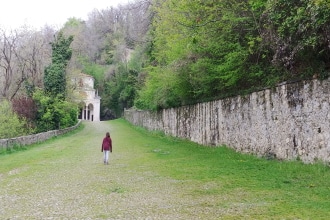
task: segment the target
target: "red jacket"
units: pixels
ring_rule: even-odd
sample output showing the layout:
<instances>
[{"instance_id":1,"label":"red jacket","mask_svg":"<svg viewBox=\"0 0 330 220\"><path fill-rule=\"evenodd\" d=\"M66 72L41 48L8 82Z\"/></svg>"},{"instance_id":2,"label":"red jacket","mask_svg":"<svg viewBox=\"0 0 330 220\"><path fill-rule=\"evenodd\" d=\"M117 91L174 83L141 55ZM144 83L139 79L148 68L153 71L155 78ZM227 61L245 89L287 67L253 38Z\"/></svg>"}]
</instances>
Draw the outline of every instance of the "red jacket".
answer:
<instances>
[{"instance_id":1,"label":"red jacket","mask_svg":"<svg viewBox=\"0 0 330 220\"><path fill-rule=\"evenodd\" d=\"M103 139L101 151L103 152L103 150L110 150L111 153L112 151L112 141L110 137L106 137Z\"/></svg>"}]
</instances>

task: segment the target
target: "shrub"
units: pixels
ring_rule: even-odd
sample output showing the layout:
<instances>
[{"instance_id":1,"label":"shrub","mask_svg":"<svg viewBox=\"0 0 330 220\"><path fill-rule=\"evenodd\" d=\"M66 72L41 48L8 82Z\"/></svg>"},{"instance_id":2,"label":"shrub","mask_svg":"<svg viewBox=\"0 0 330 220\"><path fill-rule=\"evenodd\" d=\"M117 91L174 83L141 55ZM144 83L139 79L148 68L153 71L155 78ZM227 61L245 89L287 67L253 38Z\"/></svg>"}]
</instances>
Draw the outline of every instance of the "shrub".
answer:
<instances>
[{"instance_id":1,"label":"shrub","mask_svg":"<svg viewBox=\"0 0 330 220\"><path fill-rule=\"evenodd\" d=\"M19 117L12 109L11 104L7 101L3 101L1 102L0 103L0 139L16 137L25 135L29 133L29 129L28 131L27 126L26 120L22 117Z\"/></svg>"},{"instance_id":2,"label":"shrub","mask_svg":"<svg viewBox=\"0 0 330 220\"><path fill-rule=\"evenodd\" d=\"M53 98L46 95L42 90L38 90L34 93L33 98L36 102L37 108L37 113L36 120L37 128L38 132L42 132L52 130L60 129L72 126L76 124L78 119L77 120L78 109L76 104L66 101L59 95Z\"/></svg>"}]
</instances>

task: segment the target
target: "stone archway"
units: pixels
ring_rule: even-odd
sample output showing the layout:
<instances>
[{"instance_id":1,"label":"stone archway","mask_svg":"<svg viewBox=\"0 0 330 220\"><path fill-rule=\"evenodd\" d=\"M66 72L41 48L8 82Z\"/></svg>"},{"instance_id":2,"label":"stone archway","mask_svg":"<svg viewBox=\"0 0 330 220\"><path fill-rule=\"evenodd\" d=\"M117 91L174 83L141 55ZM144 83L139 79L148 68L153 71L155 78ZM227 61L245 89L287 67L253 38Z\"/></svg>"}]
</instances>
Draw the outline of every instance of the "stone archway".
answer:
<instances>
[{"instance_id":1,"label":"stone archway","mask_svg":"<svg viewBox=\"0 0 330 220\"><path fill-rule=\"evenodd\" d=\"M90 103L87 107L88 111L87 112L87 120L93 121L94 119L94 105Z\"/></svg>"}]
</instances>

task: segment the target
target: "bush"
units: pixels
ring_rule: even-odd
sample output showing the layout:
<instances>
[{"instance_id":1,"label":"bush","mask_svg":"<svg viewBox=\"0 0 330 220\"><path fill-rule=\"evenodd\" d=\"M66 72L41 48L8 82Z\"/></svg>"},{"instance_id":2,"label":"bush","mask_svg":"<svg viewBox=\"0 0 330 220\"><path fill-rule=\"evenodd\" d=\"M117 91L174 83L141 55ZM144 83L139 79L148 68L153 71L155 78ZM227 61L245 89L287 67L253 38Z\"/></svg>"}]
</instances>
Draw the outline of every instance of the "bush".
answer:
<instances>
[{"instance_id":1,"label":"bush","mask_svg":"<svg viewBox=\"0 0 330 220\"><path fill-rule=\"evenodd\" d=\"M77 104L66 101L59 95L53 98L46 95L42 90L38 90L34 93L33 98L36 103L38 109L37 114L36 120L37 128L38 132L41 132L65 128L75 125L77 122L78 109Z\"/></svg>"},{"instance_id":2,"label":"bush","mask_svg":"<svg viewBox=\"0 0 330 220\"><path fill-rule=\"evenodd\" d=\"M20 118L17 114L14 113L9 102L7 101L2 101L0 104L0 139L10 138L25 135L29 133L29 130L26 128L27 126L26 120L24 118Z\"/></svg>"}]
</instances>

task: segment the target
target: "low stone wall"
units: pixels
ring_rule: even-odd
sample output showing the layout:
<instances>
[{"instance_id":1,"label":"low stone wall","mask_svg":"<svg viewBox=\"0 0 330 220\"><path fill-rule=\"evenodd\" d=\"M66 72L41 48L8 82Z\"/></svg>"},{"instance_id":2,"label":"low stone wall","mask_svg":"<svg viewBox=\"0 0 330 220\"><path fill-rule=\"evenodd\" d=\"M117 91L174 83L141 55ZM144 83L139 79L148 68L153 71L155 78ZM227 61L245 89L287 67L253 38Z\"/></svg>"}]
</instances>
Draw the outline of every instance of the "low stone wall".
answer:
<instances>
[{"instance_id":1,"label":"low stone wall","mask_svg":"<svg viewBox=\"0 0 330 220\"><path fill-rule=\"evenodd\" d=\"M79 122L74 126L67 128L58 130L54 130L40 133L31 135L18 137L7 139L0 139L0 149L7 149L11 148L15 146L22 146L29 145L47 140L55 136L61 135L66 133L75 129L80 125L81 121L79 119Z\"/></svg>"},{"instance_id":2,"label":"low stone wall","mask_svg":"<svg viewBox=\"0 0 330 220\"><path fill-rule=\"evenodd\" d=\"M165 134L190 140L204 145L215 146L225 145L234 149L239 152L250 153L260 156L273 156L279 159L289 160L298 158L307 163L312 163L316 161L330 162L330 80L321 81L313 80L281 85L273 89L268 89L245 96L241 96L210 102L176 108L166 109L156 112L132 110L125 110L124 117L134 125L141 126L151 130L157 130L165 132Z\"/></svg>"}]
</instances>

